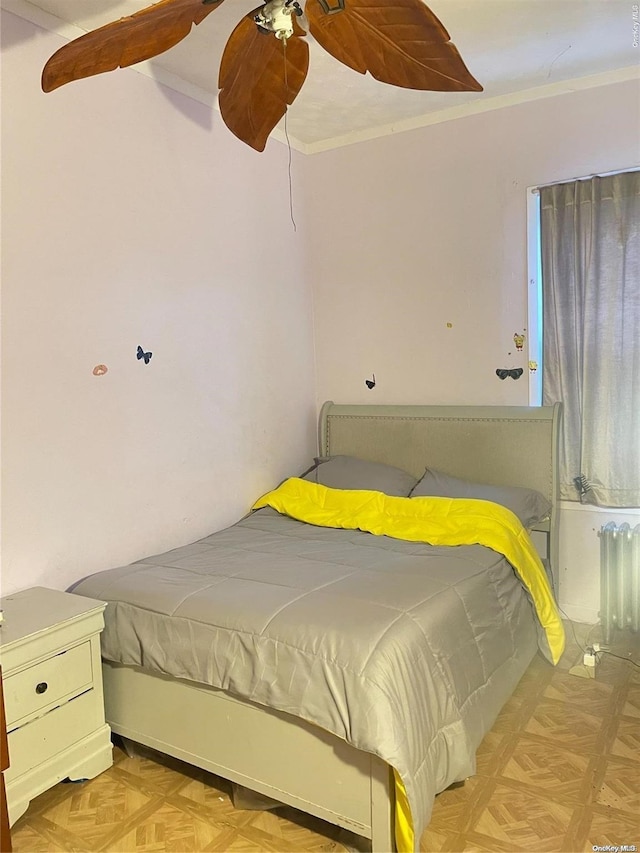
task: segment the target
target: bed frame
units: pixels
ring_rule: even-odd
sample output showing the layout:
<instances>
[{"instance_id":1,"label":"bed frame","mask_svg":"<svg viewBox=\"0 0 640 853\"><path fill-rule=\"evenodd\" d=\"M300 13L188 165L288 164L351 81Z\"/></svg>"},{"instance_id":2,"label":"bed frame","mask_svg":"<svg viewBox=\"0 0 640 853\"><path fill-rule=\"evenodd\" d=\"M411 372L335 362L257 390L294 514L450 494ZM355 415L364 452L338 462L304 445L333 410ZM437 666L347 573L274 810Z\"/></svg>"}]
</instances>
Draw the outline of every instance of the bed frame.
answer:
<instances>
[{"instance_id":1,"label":"bed frame","mask_svg":"<svg viewBox=\"0 0 640 853\"><path fill-rule=\"evenodd\" d=\"M103 665L107 720L116 734L195 765L254 791L348 829L371 840L372 853L394 851L394 788L391 769L378 757L359 751L335 736L297 718L234 697L216 689L105 661ZM550 499L553 509L549 520L537 526L535 535L541 537L543 553L551 564L553 578L557 579L557 453L559 408L501 407L378 406L340 405L325 402L320 414L319 449L321 455L350 455L394 465L420 476L429 465L455 476L489 484L524 486L537 489ZM530 653L524 653L514 673L513 689L530 661Z\"/></svg>"}]
</instances>

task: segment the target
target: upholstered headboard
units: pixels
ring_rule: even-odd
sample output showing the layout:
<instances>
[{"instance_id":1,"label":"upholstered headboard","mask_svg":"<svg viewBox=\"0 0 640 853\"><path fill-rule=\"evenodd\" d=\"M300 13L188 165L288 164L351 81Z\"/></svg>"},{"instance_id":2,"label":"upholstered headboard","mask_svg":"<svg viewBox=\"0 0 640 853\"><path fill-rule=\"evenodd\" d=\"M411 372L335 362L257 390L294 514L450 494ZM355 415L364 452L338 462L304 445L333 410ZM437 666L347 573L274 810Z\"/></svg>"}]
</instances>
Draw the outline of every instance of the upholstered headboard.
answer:
<instances>
[{"instance_id":1,"label":"upholstered headboard","mask_svg":"<svg viewBox=\"0 0 640 853\"><path fill-rule=\"evenodd\" d=\"M320 416L319 447L320 455L350 455L399 467L418 477L429 467L478 483L519 486L536 489L550 500L553 508L549 521L537 525L535 530L548 537L547 553L553 576L556 595L558 590L557 457L560 404L550 407L502 407L358 405L335 404L329 401L323 405Z\"/></svg>"}]
</instances>

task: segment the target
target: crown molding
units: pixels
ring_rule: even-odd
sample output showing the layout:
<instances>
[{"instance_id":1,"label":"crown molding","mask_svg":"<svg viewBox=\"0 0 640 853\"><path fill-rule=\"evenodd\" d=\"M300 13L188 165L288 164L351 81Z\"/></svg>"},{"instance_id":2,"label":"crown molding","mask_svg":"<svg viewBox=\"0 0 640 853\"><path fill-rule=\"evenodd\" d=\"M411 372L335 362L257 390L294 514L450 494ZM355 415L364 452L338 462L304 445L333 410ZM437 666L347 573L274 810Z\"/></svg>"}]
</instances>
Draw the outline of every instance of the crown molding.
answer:
<instances>
[{"instance_id":1,"label":"crown molding","mask_svg":"<svg viewBox=\"0 0 640 853\"><path fill-rule=\"evenodd\" d=\"M310 155L329 150L429 126L543 99L550 98L627 81L640 80L640 66L634 65L629 67L578 78L571 79L502 95L482 99L466 104L379 126L375 128L353 132L334 138L313 143L303 143L303 153Z\"/></svg>"}]
</instances>

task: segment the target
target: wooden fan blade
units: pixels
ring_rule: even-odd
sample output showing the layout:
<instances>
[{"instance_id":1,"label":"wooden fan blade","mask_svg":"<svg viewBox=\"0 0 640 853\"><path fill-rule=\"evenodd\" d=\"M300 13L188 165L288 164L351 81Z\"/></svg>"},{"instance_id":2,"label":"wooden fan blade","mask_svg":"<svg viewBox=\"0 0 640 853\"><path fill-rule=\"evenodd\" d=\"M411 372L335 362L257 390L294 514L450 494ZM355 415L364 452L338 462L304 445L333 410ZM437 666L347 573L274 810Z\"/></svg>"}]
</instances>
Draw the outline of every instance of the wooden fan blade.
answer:
<instances>
[{"instance_id":1,"label":"wooden fan blade","mask_svg":"<svg viewBox=\"0 0 640 853\"><path fill-rule=\"evenodd\" d=\"M294 34L284 43L272 33L259 28L252 18L261 7L242 18L229 38L222 57L219 75L219 105L223 120L234 135L257 151L263 151L270 133L296 98L306 78L309 61L308 44L300 37L306 35L293 17Z\"/></svg>"},{"instance_id":2,"label":"wooden fan blade","mask_svg":"<svg viewBox=\"0 0 640 853\"><path fill-rule=\"evenodd\" d=\"M311 34L323 48L340 61L360 73L368 71L376 80L405 88L441 91L482 91L482 87L469 72L441 22L421 0L307 0L305 9Z\"/></svg>"},{"instance_id":3,"label":"wooden fan blade","mask_svg":"<svg viewBox=\"0 0 640 853\"><path fill-rule=\"evenodd\" d=\"M49 92L68 82L131 65L158 55L178 43L190 33L193 24L198 24L209 14L221 4L221 0L161 0L159 2L132 15L106 25L78 38L58 50L46 63L42 76L42 90Z\"/></svg>"}]
</instances>

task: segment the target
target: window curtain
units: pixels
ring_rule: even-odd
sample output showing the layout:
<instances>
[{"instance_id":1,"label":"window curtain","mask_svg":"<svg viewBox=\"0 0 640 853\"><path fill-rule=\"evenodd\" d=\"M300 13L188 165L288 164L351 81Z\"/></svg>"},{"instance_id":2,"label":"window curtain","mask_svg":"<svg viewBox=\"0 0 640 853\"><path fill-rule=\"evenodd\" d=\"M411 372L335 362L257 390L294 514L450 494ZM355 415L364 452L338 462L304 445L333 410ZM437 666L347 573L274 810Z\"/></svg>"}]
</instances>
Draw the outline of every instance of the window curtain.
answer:
<instances>
[{"instance_id":1,"label":"window curtain","mask_svg":"<svg viewBox=\"0 0 640 853\"><path fill-rule=\"evenodd\" d=\"M540 189L543 314L543 404L548 405L560 400L563 404L563 422L560 439L560 499L586 502L608 507L640 507L640 172L631 172L554 185Z\"/></svg>"}]
</instances>

